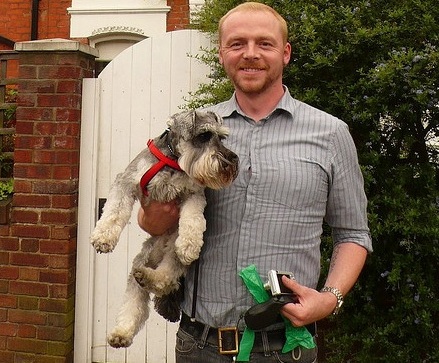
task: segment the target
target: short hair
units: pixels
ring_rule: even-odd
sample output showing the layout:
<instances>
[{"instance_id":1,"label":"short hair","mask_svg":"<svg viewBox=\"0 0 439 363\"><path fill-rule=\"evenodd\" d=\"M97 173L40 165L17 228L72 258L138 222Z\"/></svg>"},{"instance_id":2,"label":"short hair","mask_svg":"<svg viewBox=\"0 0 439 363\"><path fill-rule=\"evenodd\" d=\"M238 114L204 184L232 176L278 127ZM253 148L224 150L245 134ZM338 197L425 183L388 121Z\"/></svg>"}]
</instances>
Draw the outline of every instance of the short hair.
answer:
<instances>
[{"instance_id":1,"label":"short hair","mask_svg":"<svg viewBox=\"0 0 439 363\"><path fill-rule=\"evenodd\" d=\"M268 12L274 15L280 24L282 36L284 44L286 44L288 40L288 28L287 24L285 20L276 10L269 6L261 3L255 2L245 2L233 8L226 13L220 20L218 26L219 38L221 39L222 32L222 28L223 24L228 17L232 14L236 12L258 12L256 11L264 12Z\"/></svg>"}]
</instances>

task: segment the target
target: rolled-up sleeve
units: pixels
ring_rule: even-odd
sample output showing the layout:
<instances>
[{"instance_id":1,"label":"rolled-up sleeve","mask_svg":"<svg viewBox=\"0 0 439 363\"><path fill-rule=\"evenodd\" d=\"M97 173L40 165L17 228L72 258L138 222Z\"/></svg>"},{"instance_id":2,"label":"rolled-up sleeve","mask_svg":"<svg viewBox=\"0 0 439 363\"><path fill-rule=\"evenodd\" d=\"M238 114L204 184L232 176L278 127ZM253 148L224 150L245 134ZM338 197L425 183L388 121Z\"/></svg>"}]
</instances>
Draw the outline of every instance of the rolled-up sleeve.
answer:
<instances>
[{"instance_id":1,"label":"rolled-up sleeve","mask_svg":"<svg viewBox=\"0 0 439 363\"><path fill-rule=\"evenodd\" d=\"M332 227L332 235L334 243L349 242L353 242L364 247L370 252L372 251L372 242L368 226L367 217L367 199L364 190L364 180L359 166L357 154L355 146L346 124L341 123L336 129L333 135L333 141L331 145L331 169L330 182L326 215L326 222Z\"/></svg>"}]
</instances>

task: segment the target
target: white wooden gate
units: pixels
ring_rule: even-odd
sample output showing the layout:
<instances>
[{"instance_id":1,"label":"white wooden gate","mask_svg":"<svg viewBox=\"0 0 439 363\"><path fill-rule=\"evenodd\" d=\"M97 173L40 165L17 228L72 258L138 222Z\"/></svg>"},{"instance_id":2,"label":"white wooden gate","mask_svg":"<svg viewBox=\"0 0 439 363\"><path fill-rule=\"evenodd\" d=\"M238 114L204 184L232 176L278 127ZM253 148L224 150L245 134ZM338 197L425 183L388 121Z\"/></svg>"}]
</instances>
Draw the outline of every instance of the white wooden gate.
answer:
<instances>
[{"instance_id":1,"label":"white wooden gate","mask_svg":"<svg viewBox=\"0 0 439 363\"><path fill-rule=\"evenodd\" d=\"M132 347L125 349L113 349L106 344L106 335L114 325L117 311L121 304L131 263L146 236L136 224L137 204L130 223L125 230L114 252L107 255L97 255L89 244L89 237L97 219L98 200L107 196L110 185L117 173L123 171L129 162L146 144L148 138L158 136L165 128L165 122L168 116L178 111L189 91L195 90L200 82L206 82L207 67L192 56L211 46L209 42L199 31L183 30L168 33L142 41L124 51L109 64L97 79L85 79L84 84L81 139L81 150L79 196L79 212L75 333L75 363L103 362L156 363L173 362L176 325L168 323L154 313L147 322L146 327L136 336Z\"/></svg>"}]
</instances>

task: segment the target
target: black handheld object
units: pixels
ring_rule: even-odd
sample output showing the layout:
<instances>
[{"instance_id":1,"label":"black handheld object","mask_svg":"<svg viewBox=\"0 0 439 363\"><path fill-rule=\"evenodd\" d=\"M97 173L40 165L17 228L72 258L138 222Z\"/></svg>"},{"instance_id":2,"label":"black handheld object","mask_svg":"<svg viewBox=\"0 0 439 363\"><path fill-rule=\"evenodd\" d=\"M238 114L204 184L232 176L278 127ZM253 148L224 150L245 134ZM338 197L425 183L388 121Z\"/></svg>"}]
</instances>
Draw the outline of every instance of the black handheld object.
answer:
<instances>
[{"instance_id":1,"label":"black handheld object","mask_svg":"<svg viewBox=\"0 0 439 363\"><path fill-rule=\"evenodd\" d=\"M298 301L297 296L283 285L282 280L282 276L286 275L290 278L295 278L291 272L285 272L273 270L268 271L268 282L265 286L266 289L271 291L272 296L268 301L252 306L244 315L244 319L247 327L253 330L261 330L275 323L278 319L279 313L282 306L288 303L297 303Z\"/></svg>"},{"instance_id":2,"label":"black handheld object","mask_svg":"<svg viewBox=\"0 0 439 363\"><path fill-rule=\"evenodd\" d=\"M286 294L271 297L268 301L253 306L245 313L244 318L247 327L253 330L260 330L265 328L275 323L277 320L279 312L283 305L290 303L298 303L297 297L293 294Z\"/></svg>"}]
</instances>

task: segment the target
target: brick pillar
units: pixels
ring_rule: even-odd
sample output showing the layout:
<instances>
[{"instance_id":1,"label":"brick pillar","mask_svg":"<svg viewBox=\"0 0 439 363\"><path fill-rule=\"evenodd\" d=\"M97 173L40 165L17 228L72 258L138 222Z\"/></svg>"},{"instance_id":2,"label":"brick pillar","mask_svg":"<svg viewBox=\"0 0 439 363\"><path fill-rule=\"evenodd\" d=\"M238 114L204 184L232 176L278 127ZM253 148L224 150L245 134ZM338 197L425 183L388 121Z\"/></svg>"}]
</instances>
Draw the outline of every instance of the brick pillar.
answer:
<instances>
[{"instance_id":1,"label":"brick pillar","mask_svg":"<svg viewBox=\"0 0 439 363\"><path fill-rule=\"evenodd\" d=\"M88 46L75 41L55 39L50 40L16 43L16 49L19 53L19 80L15 151L14 185L15 193L13 197L12 218L7 254L2 256L2 262L8 262L4 268L7 273L0 276L0 362L64 363L73 361L73 339L75 288L78 186L82 78L93 76L94 60L97 52Z\"/></svg>"},{"instance_id":2,"label":"brick pillar","mask_svg":"<svg viewBox=\"0 0 439 363\"><path fill-rule=\"evenodd\" d=\"M171 8L167 15L167 31L170 31L186 29L189 27L190 19L190 15L189 0L167 0L167 5Z\"/></svg>"}]
</instances>

